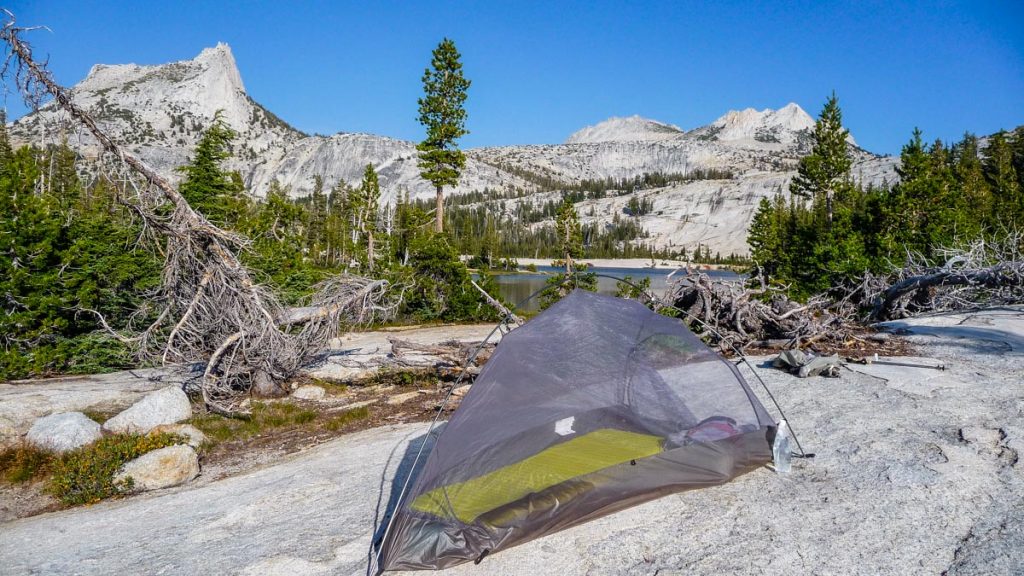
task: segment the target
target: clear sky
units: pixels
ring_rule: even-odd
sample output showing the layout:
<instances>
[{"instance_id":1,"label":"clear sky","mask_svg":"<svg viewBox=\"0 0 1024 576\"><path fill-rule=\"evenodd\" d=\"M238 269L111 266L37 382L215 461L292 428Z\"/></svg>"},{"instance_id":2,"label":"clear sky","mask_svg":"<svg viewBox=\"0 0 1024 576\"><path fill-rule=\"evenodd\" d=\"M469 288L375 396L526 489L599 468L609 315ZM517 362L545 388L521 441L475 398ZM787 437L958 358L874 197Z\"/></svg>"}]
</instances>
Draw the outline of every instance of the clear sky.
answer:
<instances>
[{"instance_id":1,"label":"clear sky","mask_svg":"<svg viewBox=\"0 0 1024 576\"><path fill-rule=\"evenodd\" d=\"M957 139L966 129L980 134L1024 124L1024 0L945 2L555 2L256 2L17 0L6 3L24 25L46 24L52 30L31 35L39 56L48 54L57 80L69 86L83 78L94 63L154 64L190 58L221 40L231 45L249 95L294 126L310 133L366 132L412 140L423 137L415 118L421 76L432 50L444 35L453 39L462 53L466 74L471 80L467 146L562 142L573 131L611 116L641 115L690 129L710 122L730 109L780 107L793 100L815 117L829 92L837 90L847 125L862 146L878 153L897 153L916 125L930 138ZM13 95L5 101L11 117L25 113Z\"/></svg>"}]
</instances>

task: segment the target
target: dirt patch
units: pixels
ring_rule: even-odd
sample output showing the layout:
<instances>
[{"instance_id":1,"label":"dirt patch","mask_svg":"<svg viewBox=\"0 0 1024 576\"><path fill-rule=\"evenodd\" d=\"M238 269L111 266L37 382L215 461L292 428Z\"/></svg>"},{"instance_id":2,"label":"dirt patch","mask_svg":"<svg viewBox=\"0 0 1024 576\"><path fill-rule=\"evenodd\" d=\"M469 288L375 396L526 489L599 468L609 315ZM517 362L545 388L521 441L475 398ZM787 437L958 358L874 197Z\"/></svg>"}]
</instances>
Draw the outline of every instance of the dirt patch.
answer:
<instances>
[{"instance_id":1,"label":"dirt patch","mask_svg":"<svg viewBox=\"0 0 1024 576\"><path fill-rule=\"evenodd\" d=\"M257 430L218 440L202 451L202 481L213 481L271 463L280 458L315 446L344 435L385 425L415 422L428 422L435 417L453 382L440 380L438 375L421 371L383 374L355 385L338 385L307 379L300 383L322 385L329 393L323 401L303 401L288 398L267 402L279 412L284 407L299 414L298 421L263 427ZM209 423L224 417L210 415L193 418L193 423L201 429L210 429ZM453 397L444 408L448 414L457 407L459 399Z\"/></svg>"}]
</instances>

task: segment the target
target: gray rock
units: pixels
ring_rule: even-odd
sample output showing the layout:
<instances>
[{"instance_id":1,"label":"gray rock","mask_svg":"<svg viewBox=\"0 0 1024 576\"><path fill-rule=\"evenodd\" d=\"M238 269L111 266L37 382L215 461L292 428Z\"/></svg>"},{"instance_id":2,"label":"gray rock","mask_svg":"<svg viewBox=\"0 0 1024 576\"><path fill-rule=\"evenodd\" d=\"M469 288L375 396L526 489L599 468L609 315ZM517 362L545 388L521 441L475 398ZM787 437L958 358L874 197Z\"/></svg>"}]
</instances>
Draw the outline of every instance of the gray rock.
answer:
<instances>
[{"instance_id":1,"label":"gray rock","mask_svg":"<svg viewBox=\"0 0 1024 576\"><path fill-rule=\"evenodd\" d=\"M196 427L189 424L164 424L154 427L149 434L164 433L174 434L186 437L188 439L187 444L193 448L199 448L207 439L204 433Z\"/></svg>"},{"instance_id":2,"label":"gray rock","mask_svg":"<svg viewBox=\"0 0 1024 576\"><path fill-rule=\"evenodd\" d=\"M180 422L191 416L191 404L186 394L178 386L170 386L147 395L141 400L127 409L108 420L103 426L104 430L114 433L130 433L143 434L162 424L172 424Z\"/></svg>"},{"instance_id":3,"label":"gray rock","mask_svg":"<svg viewBox=\"0 0 1024 576\"><path fill-rule=\"evenodd\" d=\"M296 399L315 401L319 401L324 399L326 395L325 389L319 386L313 385L304 385L299 387L293 392L291 396Z\"/></svg>"},{"instance_id":4,"label":"gray rock","mask_svg":"<svg viewBox=\"0 0 1024 576\"><path fill-rule=\"evenodd\" d=\"M946 372L870 366L871 373L843 369L839 378L814 384L774 369L758 369L784 409L801 443L817 458L794 461L792 473L778 476L763 467L722 486L667 496L486 557L479 567L470 563L444 571L446 576L720 574L1019 574L1024 563L1024 488L1020 374L1024 372L1024 314L1005 309L990 314L994 325L966 335L959 332L975 314L930 318L929 337L911 337L919 353L946 363ZM50 513L3 524L0 540L0 565L5 575L55 573L366 574L367 549L390 499L401 489L390 485L398 469L408 469L426 427L424 423L377 428L339 438L247 473L154 495ZM141 535L159 535L159 553L139 544ZM933 374L927 390L912 384ZM923 320L901 321L915 331ZM748 366L739 370L752 379Z\"/></svg>"},{"instance_id":5,"label":"gray rock","mask_svg":"<svg viewBox=\"0 0 1024 576\"><path fill-rule=\"evenodd\" d=\"M133 490L138 491L152 490L180 485L193 479L199 474L200 468L197 453L188 445L175 445L151 451L139 457L124 464L115 477L115 482L123 482L131 478Z\"/></svg>"},{"instance_id":6,"label":"gray rock","mask_svg":"<svg viewBox=\"0 0 1024 576\"><path fill-rule=\"evenodd\" d=\"M261 370L254 375L252 393L258 397L272 398L281 397L287 395L287 391L266 372Z\"/></svg>"},{"instance_id":7,"label":"gray rock","mask_svg":"<svg viewBox=\"0 0 1024 576\"><path fill-rule=\"evenodd\" d=\"M100 439L102 434L100 425L80 412L69 412L65 413L53 414L40 418L32 425L26 437L28 442L41 448L62 452L70 451Z\"/></svg>"},{"instance_id":8,"label":"gray rock","mask_svg":"<svg viewBox=\"0 0 1024 576\"><path fill-rule=\"evenodd\" d=\"M142 369L105 374L81 375L0 383L0 447L15 444L22 439L36 419L53 413L93 411L114 414L127 408L147 394L173 383L179 384L189 377L189 371L181 366L155 369Z\"/></svg>"}]
</instances>

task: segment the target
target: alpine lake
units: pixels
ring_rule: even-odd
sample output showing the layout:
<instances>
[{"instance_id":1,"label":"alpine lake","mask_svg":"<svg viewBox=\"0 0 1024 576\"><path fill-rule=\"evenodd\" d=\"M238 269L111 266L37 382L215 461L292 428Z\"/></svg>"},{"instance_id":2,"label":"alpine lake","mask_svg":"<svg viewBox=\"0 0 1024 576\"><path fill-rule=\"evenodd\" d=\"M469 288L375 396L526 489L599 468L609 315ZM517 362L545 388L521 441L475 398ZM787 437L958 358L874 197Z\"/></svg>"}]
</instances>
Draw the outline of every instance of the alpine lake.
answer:
<instances>
[{"instance_id":1,"label":"alpine lake","mask_svg":"<svg viewBox=\"0 0 1024 576\"><path fill-rule=\"evenodd\" d=\"M516 306L516 311L529 314L539 311L540 301L539 297L529 298L542 289L550 276L564 273L564 269L550 266L536 266L536 272L522 270L512 273L492 270L492 275L499 289L500 296L507 302ZM685 275L686 271L682 269L676 270L664 268L641 268L593 267L588 270L598 274L598 294L615 295L619 284L616 279L630 277L634 283L642 281L645 277L650 279L651 289L655 295L662 295L668 286L670 273L673 280ZM741 279L742 275L730 270L700 270L714 279L728 281Z\"/></svg>"}]
</instances>

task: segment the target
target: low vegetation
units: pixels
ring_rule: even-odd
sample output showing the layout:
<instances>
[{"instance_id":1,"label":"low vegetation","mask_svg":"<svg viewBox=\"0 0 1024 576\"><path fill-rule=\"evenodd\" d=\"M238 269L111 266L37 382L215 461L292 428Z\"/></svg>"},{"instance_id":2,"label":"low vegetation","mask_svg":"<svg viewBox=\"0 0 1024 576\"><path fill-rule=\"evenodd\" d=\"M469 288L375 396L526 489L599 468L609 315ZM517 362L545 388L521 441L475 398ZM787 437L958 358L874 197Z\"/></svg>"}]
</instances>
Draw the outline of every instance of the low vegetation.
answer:
<instances>
[{"instance_id":1,"label":"low vegetation","mask_svg":"<svg viewBox=\"0 0 1024 576\"><path fill-rule=\"evenodd\" d=\"M162 433L143 435L127 435L123 434L108 436L81 448L62 454L38 448L27 443L23 443L0 452L0 479L9 484L45 481L47 485L46 490L63 504L68 506L95 503L103 499L122 494L132 488L132 481L116 482L114 478L122 465L150 451L176 444L185 443L186 439L178 435Z\"/></svg>"},{"instance_id":2,"label":"low vegetation","mask_svg":"<svg viewBox=\"0 0 1024 576\"><path fill-rule=\"evenodd\" d=\"M38 448L28 443L21 443L15 446L0 451L0 480L9 484L15 484L29 482L44 479L49 473L54 456L52 452Z\"/></svg>"},{"instance_id":3,"label":"low vegetation","mask_svg":"<svg viewBox=\"0 0 1024 576\"><path fill-rule=\"evenodd\" d=\"M287 401L277 401L273 402L252 402L251 414L247 419L229 418L213 413L200 414L192 417L188 422L204 433L212 444L234 440L244 440L282 428L295 427L312 422L318 415L318 411Z\"/></svg>"},{"instance_id":4,"label":"low vegetation","mask_svg":"<svg viewBox=\"0 0 1024 576\"><path fill-rule=\"evenodd\" d=\"M370 410L368 406L364 406L340 412L341 413L326 419L323 423L324 428L332 432L336 432L353 423L369 418L370 414Z\"/></svg>"},{"instance_id":5,"label":"low vegetation","mask_svg":"<svg viewBox=\"0 0 1024 576\"><path fill-rule=\"evenodd\" d=\"M114 478L123 464L153 450L186 442L185 438L174 434L159 433L144 435L116 435L103 438L93 443L55 458L52 464L48 490L65 505L89 504L124 493L132 488L132 481L116 482Z\"/></svg>"}]
</instances>

